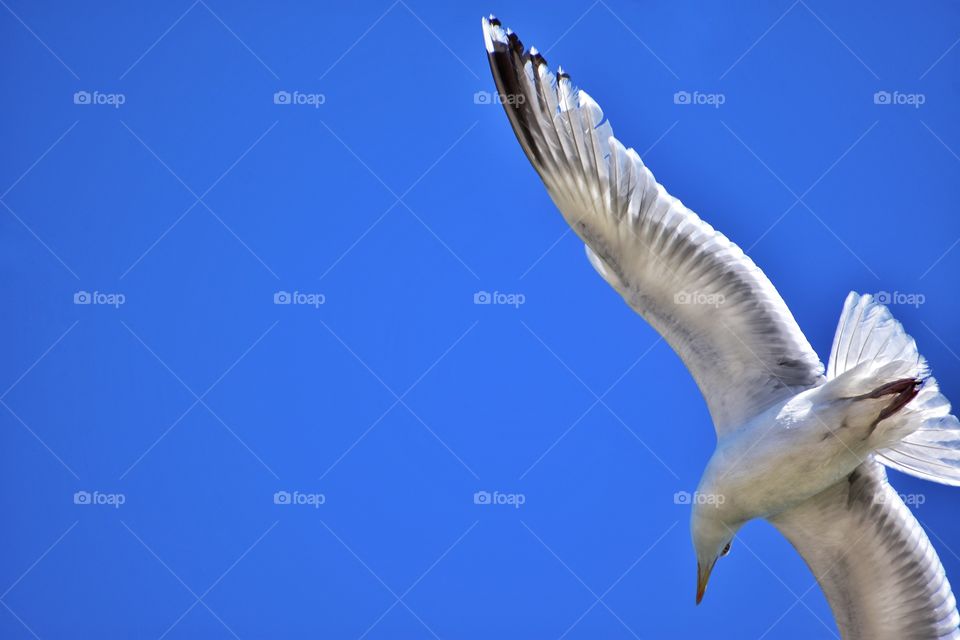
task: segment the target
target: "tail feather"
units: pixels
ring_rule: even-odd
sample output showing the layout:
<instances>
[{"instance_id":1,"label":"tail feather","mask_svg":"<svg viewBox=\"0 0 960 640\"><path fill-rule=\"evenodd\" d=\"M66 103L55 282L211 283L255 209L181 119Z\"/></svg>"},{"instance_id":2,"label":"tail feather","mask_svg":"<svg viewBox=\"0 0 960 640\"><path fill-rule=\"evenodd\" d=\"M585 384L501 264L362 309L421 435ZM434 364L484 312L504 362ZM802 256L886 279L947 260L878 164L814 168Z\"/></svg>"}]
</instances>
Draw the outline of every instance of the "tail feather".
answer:
<instances>
[{"instance_id":1,"label":"tail feather","mask_svg":"<svg viewBox=\"0 0 960 640\"><path fill-rule=\"evenodd\" d=\"M919 353L915 343L886 307L870 296L851 292L846 299L832 348L827 370L828 379L833 380L838 393L851 397L882 393L882 389L903 382L902 392L881 414L878 420L886 420L884 428L888 434L895 434L895 441L877 452L877 459L887 466L917 477L945 484L960 486L960 421L950 413L950 403L940 392L925 360ZM921 384L907 386L906 380L916 380Z\"/></svg>"},{"instance_id":2,"label":"tail feather","mask_svg":"<svg viewBox=\"0 0 960 640\"><path fill-rule=\"evenodd\" d=\"M918 395L923 380L919 378L902 378L885 384L862 396L865 399L880 399L890 395L895 396L887 406L883 408L877 418L877 423L895 414L903 408Z\"/></svg>"}]
</instances>

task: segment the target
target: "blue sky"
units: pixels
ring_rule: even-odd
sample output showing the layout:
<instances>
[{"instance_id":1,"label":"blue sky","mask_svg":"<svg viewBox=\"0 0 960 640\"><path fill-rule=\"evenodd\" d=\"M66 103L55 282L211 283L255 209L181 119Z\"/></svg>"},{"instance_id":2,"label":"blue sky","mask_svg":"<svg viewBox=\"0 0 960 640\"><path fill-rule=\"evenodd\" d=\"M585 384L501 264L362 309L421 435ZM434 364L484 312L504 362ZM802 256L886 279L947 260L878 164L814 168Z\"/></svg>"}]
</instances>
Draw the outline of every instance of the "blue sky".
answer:
<instances>
[{"instance_id":1,"label":"blue sky","mask_svg":"<svg viewBox=\"0 0 960 640\"><path fill-rule=\"evenodd\" d=\"M407 0L339 4L283 2L54 3L1 0L0 28L5 58L0 94L0 239L5 307L0 369L3 543L0 565L0 636L7 638L792 638L833 637L831 612L800 558L768 524L751 523L716 571L703 605L694 608L695 564L688 529L689 507L674 498L694 489L715 442L706 407L679 359L594 273L518 147L492 91L479 20L491 10L602 104L620 139L637 149L666 188L749 252L781 292L814 347L825 358L846 292L886 292L951 398L960 399L958 245L960 10L947 2L632 2L621 0L492 3ZM956 491L893 474L893 484L911 500L952 578L960 576ZM483 291L494 304L474 304Z\"/></svg>"}]
</instances>

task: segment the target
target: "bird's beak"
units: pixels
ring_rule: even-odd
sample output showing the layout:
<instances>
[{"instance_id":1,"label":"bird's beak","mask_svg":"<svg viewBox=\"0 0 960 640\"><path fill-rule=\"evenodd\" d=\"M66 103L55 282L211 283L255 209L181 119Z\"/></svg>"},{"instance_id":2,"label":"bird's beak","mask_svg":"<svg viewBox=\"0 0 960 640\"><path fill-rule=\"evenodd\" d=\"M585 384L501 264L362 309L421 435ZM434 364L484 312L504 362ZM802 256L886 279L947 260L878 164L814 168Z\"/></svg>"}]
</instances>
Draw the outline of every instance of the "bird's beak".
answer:
<instances>
[{"instance_id":1,"label":"bird's beak","mask_svg":"<svg viewBox=\"0 0 960 640\"><path fill-rule=\"evenodd\" d=\"M697 569L697 583L696 604L699 605L703 598L714 564L712 563L704 569L703 565L698 562Z\"/></svg>"}]
</instances>

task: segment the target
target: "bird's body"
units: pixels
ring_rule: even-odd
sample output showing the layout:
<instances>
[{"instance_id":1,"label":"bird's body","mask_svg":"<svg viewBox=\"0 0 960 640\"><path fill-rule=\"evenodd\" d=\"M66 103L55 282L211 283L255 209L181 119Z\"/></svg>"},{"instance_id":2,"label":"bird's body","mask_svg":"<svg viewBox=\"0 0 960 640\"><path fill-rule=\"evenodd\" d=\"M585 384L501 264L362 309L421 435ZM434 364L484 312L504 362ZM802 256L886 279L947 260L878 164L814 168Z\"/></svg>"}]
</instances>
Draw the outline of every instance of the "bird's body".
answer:
<instances>
[{"instance_id":1,"label":"bird's body","mask_svg":"<svg viewBox=\"0 0 960 640\"><path fill-rule=\"evenodd\" d=\"M875 417L891 402L890 395L856 398L836 388L838 383L828 382L804 391L765 410L740 427L720 437L699 485L698 494L718 498L701 502L722 513L727 524L742 523L758 517L769 518L798 505L848 476L873 453L887 444L890 436L884 423L874 423ZM904 390L908 393L913 387L913 379L905 379Z\"/></svg>"},{"instance_id":2,"label":"bird's body","mask_svg":"<svg viewBox=\"0 0 960 640\"><path fill-rule=\"evenodd\" d=\"M821 386L800 393L784 402L778 403L749 421L742 427L719 438L716 448L703 473L697 493L704 497L705 514L711 509L723 512L724 520L730 524L773 515L793 507L850 474L870 452L867 435L868 425L863 423L838 429L849 412L849 403L830 399Z\"/></svg>"},{"instance_id":3,"label":"bird's body","mask_svg":"<svg viewBox=\"0 0 960 640\"><path fill-rule=\"evenodd\" d=\"M493 17L483 20L485 46L500 98L518 141L563 216L584 243L591 266L672 346L696 381L709 408L717 436L717 447L703 474L690 519L698 567L698 603L717 559L727 554L738 529L747 521L764 517L782 532L802 555L825 592L845 640L960 639L960 616L942 565L920 525L887 481L885 466L940 483L960 485L960 426L914 343L886 308L868 295L850 294L845 302L827 366L823 366L774 286L742 250L667 192L634 151L621 144L599 106L560 69L555 75L535 48L528 49Z\"/></svg>"}]
</instances>

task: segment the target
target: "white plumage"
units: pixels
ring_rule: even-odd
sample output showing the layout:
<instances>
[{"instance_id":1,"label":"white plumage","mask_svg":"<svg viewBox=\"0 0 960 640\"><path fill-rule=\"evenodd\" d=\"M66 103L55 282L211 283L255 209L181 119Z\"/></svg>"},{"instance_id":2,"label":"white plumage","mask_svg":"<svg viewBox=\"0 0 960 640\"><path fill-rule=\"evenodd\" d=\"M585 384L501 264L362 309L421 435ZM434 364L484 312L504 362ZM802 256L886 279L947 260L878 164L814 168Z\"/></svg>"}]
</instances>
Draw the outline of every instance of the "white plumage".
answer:
<instances>
[{"instance_id":1,"label":"white plumage","mask_svg":"<svg viewBox=\"0 0 960 640\"><path fill-rule=\"evenodd\" d=\"M725 554L738 528L752 518L768 518L796 546L822 585L846 640L900 640L906 638L959 638L957 606L939 559L914 517L888 483L883 464L937 482L960 485L960 426L913 342L885 307L870 297L851 293L846 301L826 372L777 290L749 257L660 186L635 151L618 142L596 101L573 85L562 69L555 75L536 49L525 50L518 37L493 18L483 20L484 39L498 92L517 139L566 221L585 243L588 259L600 275L667 340L693 375L708 405L718 436L717 448L700 482L700 494L722 494L726 500L694 505L691 526L698 558L698 603L717 558Z\"/></svg>"}]
</instances>

